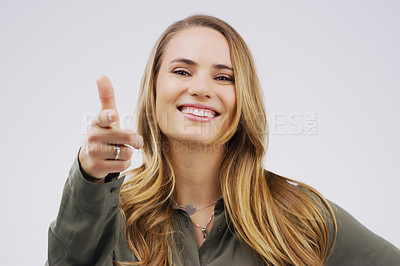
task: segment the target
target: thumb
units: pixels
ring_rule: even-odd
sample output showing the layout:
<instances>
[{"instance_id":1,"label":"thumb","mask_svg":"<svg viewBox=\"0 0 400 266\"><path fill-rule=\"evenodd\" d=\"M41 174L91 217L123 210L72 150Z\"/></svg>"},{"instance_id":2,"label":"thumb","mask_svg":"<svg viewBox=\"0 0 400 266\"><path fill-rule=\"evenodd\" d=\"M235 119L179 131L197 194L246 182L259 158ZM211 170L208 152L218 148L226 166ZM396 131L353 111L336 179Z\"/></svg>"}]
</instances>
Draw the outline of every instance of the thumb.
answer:
<instances>
[{"instance_id":1,"label":"thumb","mask_svg":"<svg viewBox=\"0 0 400 266\"><path fill-rule=\"evenodd\" d=\"M99 97L99 98L101 102L101 109L103 110L108 109L112 109L117 110L116 105L114 91L113 87L109 79L104 75L101 75L97 77L96 81L98 89Z\"/></svg>"}]
</instances>

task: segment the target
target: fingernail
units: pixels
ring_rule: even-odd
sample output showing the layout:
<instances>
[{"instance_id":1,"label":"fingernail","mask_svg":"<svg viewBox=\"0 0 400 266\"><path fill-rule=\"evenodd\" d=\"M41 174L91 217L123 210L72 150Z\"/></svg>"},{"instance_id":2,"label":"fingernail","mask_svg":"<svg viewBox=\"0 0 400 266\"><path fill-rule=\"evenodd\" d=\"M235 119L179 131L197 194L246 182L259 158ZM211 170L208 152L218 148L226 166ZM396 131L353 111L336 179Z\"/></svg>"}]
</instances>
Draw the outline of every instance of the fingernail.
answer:
<instances>
[{"instance_id":1,"label":"fingernail","mask_svg":"<svg viewBox=\"0 0 400 266\"><path fill-rule=\"evenodd\" d=\"M111 110L108 114L108 119L111 123L112 119L112 114Z\"/></svg>"}]
</instances>

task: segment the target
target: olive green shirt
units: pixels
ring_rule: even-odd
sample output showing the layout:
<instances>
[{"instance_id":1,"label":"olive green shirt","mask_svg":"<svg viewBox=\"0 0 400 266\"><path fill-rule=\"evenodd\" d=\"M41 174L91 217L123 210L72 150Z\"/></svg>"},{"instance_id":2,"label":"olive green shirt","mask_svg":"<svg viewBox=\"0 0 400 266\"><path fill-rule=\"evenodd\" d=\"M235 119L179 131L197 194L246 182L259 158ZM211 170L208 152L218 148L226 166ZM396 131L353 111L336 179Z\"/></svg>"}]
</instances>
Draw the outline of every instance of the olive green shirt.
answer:
<instances>
[{"instance_id":1,"label":"olive green shirt","mask_svg":"<svg viewBox=\"0 0 400 266\"><path fill-rule=\"evenodd\" d=\"M65 185L57 219L51 223L48 236L48 265L53 266L59 265L63 266L72 265L76 266L85 265L113 265L113 261L137 261L126 242L124 225L121 221L120 213L118 209L120 188L125 177L106 183L91 183L84 178L80 169L78 160L76 158ZM173 223L176 230L184 233L175 235L175 244L178 254L173 256L173 262L178 265L198 266L202 265L215 266L227 265L231 266L264 265L260 257L244 244L229 230L226 221L223 200L222 198L215 203L215 216L213 224L208 236L198 249L193 224L189 215L183 210L176 208L173 214ZM380 265L388 266L400 265L400 251L394 246L367 229L341 208L330 202L336 216L338 224L338 233L335 246L331 250L331 254L326 261L325 265Z\"/></svg>"}]
</instances>

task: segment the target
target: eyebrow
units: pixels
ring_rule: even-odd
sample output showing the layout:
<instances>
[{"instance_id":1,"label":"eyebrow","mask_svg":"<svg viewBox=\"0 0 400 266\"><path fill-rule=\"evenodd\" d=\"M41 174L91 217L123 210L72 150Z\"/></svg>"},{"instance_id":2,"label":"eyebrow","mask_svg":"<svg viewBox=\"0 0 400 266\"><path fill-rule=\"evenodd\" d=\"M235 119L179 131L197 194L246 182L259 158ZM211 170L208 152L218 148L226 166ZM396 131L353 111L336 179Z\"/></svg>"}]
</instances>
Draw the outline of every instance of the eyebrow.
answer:
<instances>
[{"instance_id":1,"label":"eyebrow","mask_svg":"<svg viewBox=\"0 0 400 266\"><path fill-rule=\"evenodd\" d=\"M227 69L233 71L233 68L227 65L221 64L214 64L213 67L217 69Z\"/></svg>"},{"instance_id":2,"label":"eyebrow","mask_svg":"<svg viewBox=\"0 0 400 266\"><path fill-rule=\"evenodd\" d=\"M198 66L198 63L190 59L182 58L177 58L173 60L172 59L171 63L177 62L181 62L192 66ZM233 68L227 65L223 64L213 64L212 66L216 69L227 69L233 71Z\"/></svg>"},{"instance_id":3,"label":"eyebrow","mask_svg":"<svg viewBox=\"0 0 400 266\"><path fill-rule=\"evenodd\" d=\"M197 65L199 64L194 61L189 59L183 58L177 58L173 60L172 59L171 63L177 62L181 62L192 66L199 66Z\"/></svg>"}]
</instances>

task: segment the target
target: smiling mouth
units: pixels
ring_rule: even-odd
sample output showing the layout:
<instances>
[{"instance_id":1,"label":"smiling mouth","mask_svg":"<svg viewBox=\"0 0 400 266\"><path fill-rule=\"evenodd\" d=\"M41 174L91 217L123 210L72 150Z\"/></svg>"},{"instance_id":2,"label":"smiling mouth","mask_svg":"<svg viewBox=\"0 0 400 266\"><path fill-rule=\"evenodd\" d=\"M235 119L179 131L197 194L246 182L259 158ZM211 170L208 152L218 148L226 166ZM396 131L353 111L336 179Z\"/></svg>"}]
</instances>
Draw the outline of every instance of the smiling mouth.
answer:
<instances>
[{"instance_id":1,"label":"smiling mouth","mask_svg":"<svg viewBox=\"0 0 400 266\"><path fill-rule=\"evenodd\" d=\"M188 106L181 106L177 108L181 112L185 114L189 114L194 116L208 118L212 118L216 117L220 115L219 113L212 110L199 108L196 108Z\"/></svg>"}]
</instances>

